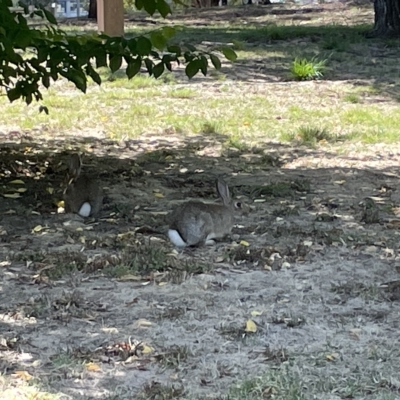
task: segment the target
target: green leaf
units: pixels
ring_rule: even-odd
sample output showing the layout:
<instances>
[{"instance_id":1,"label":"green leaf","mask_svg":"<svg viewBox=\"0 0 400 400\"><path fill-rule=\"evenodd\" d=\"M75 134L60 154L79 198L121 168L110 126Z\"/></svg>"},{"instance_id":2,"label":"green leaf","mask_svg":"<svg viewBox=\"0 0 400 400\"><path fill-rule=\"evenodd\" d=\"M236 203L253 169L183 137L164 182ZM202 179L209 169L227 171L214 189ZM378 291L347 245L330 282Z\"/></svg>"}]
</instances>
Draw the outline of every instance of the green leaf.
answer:
<instances>
[{"instance_id":1,"label":"green leaf","mask_svg":"<svg viewBox=\"0 0 400 400\"><path fill-rule=\"evenodd\" d=\"M129 79L130 79L139 73L140 69L141 69L142 61L140 57L136 58L138 59L133 60L130 62L129 63L126 70L126 74L128 78Z\"/></svg>"},{"instance_id":2,"label":"green leaf","mask_svg":"<svg viewBox=\"0 0 400 400\"><path fill-rule=\"evenodd\" d=\"M140 36L137 40L136 47L138 55L143 56L148 56L152 48L152 44L150 40L143 36Z\"/></svg>"},{"instance_id":3,"label":"green leaf","mask_svg":"<svg viewBox=\"0 0 400 400\"><path fill-rule=\"evenodd\" d=\"M204 76L208 75L207 74L208 65L208 61L206 57L203 55L201 55L199 61L199 63L200 69Z\"/></svg>"},{"instance_id":4,"label":"green leaf","mask_svg":"<svg viewBox=\"0 0 400 400\"><path fill-rule=\"evenodd\" d=\"M180 46L174 45L172 45L167 47L167 51L171 53L175 53L178 57L181 56L181 50Z\"/></svg>"},{"instance_id":5,"label":"green leaf","mask_svg":"<svg viewBox=\"0 0 400 400\"><path fill-rule=\"evenodd\" d=\"M42 10L47 20L52 24L57 25L57 21L54 15L49 11L43 7Z\"/></svg>"},{"instance_id":6,"label":"green leaf","mask_svg":"<svg viewBox=\"0 0 400 400\"><path fill-rule=\"evenodd\" d=\"M188 63L185 69L185 73L188 77L190 79L196 75L200 69L199 61L198 59L194 59Z\"/></svg>"},{"instance_id":7,"label":"green leaf","mask_svg":"<svg viewBox=\"0 0 400 400\"><path fill-rule=\"evenodd\" d=\"M77 69L71 69L67 71L60 71L60 74L66 78L71 82L75 84L76 87L84 93L86 93L87 85L87 79L85 74L81 70Z\"/></svg>"},{"instance_id":8,"label":"green leaf","mask_svg":"<svg viewBox=\"0 0 400 400\"><path fill-rule=\"evenodd\" d=\"M164 19L167 15L171 13L171 9L168 3L164 0L157 0L156 5L156 7L159 12Z\"/></svg>"},{"instance_id":9,"label":"green leaf","mask_svg":"<svg viewBox=\"0 0 400 400\"><path fill-rule=\"evenodd\" d=\"M162 74L164 71L164 65L162 62L157 64L153 67L152 73L155 78L157 78L162 75Z\"/></svg>"},{"instance_id":10,"label":"green leaf","mask_svg":"<svg viewBox=\"0 0 400 400\"><path fill-rule=\"evenodd\" d=\"M143 3L143 7L147 13L151 16L154 14L157 8L156 5L156 1L154 0L145 0Z\"/></svg>"},{"instance_id":11,"label":"green leaf","mask_svg":"<svg viewBox=\"0 0 400 400\"><path fill-rule=\"evenodd\" d=\"M131 52L131 53L136 54L137 54L137 42L135 38L133 39L131 39L127 41L127 46Z\"/></svg>"},{"instance_id":12,"label":"green leaf","mask_svg":"<svg viewBox=\"0 0 400 400\"><path fill-rule=\"evenodd\" d=\"M96 63L96 67L98 68L107 66L107 60L106 53L104 52L99 52L99 53L95 55Z\"/></svg>"},{"instance_id":13,"label":"green leaf","mask_svg":"<svg viewBox=\"0 0 400 400\"><path fill-rule=\"evenodd\" d=\"M122 64L122 56L120 55L115 55L110 58L109 65L110 68L112 73L113 73L120 69L120 68Z\"/></svg>"},{"instance_id":14,"label":"green leaf","mask_svg":"<svg viewBox=\"0 0 400 400\"><path fill-rule=\"evenodd\" d=\"M101 85L101 78L99 74L94 69L89 63L86 68L87 73L93 80L96 84Z\"/></svg>"},{"instance_id":15,"label":"green leaf","mask_svg":"<svg viewBox=\"0 0 400 400\"><path fill-rule=\"evenodd\" d=\"M236 61L237 57L237 53L236 55L235 51L228 47L223 47L221 50L225 57L230 61Z\"/></svg>"},{"instance_id":16,"label":"green leaf","mask_svg":"<svg viewBox=\"0 0 400 400\"><path fill-rule=\"evenodd\" d=\"M14 46L18 48L25 49L30 45L32 38L32 32L28 29L24 30L20 29L17 33L13 40L14 44Z\"/></svg>"},{"instance_id":17,"label":"green leaf","mask_svg":"<svg viewBox=\"0 0 400 400\"><path fill-rule=\"evenodd\" d=\"M150 35L151 42L154 47L160 50L163 50L165 47L166 43L166 39L160 31L154 31L156 32L152 32Z\"/></svg>"},{"instance_id":18,"label":"green leaf","mask_svg":"<svg viewBox=\"0 0 400 400\"><path fill-rule=\"evenodd\" d=\"M190 44L185 43L185 45L189 51L193 52L197 51L196 50L195 46L194 46Z\"/></svg>"},{"instance_id":19,"label":"green leaf","mask_svg":"<svg viewBox=\"0 0 400 400\"><path fill-rule=\"evenodd\" d=\"M217 56L213 54L210 54L210 58L213 65L216 70L220 70L221 68L221 62Z\"/></svg>"},{"instance_id":20,"label":"green leaf","mask_svg":"<svg viewBox=\"0 0 400 400\"><path fill-rule=\"evenodd\" d=\"M152 74L154 64L152 60L148 58L146 58L145 60L144 58L145 65L147 70L150 75Z\"/></svg>"},{"instance_id":21,"label":"green leaf","mask_svg":"<svg viewBox=\"0 0 400 400\"><path fill-rule=\"evenodd\" d=\"M49 115L49 111L47 107L42 105L40 106L39 107L39 113L45 112L44 113L47 115Z\"/></svg>"},{"instance_id":22,"label":"green leaf","mask_svg":"<svg viewBox=\"0 0 400 400\"><path fill-rule=\"evenodd\" d=\"M15 87L7 91L7 96L10 102L12 102L20 98L22 93L21 92L19 88Z\"/></svg>"},{"instance_id":23,"label":"green leaf","mask_svg":"<svg viewBox=\"0 0 400 400\"><path fill-rule=\"evenodd\" d=\"M43 75L42 78L42 83L44 87L48 89L50 86L50 76L48 75Z\"/></svg>"},{"instance_id":24,"label":"green leaf","mask_svg":"<svg viewBox=\"0 0 400 400\"><path fill-rule=\"evenodd\" d=\"M138 10L139 10L143 9L144 5L144 2L147 0L135 0L135 6L137 9Z\"/></svg>"},{"instance_id":25,"label":"green leaf","mask_svg":"<svg viewBox=\"0 0 400 400\"><path fill-rule=\"evenodd\" d=\"M175 36L176 33L176 29L174 27L166 26L162 28L162 31L163 35L167 40L170 39Z\"/></svg>"}]
</instances>

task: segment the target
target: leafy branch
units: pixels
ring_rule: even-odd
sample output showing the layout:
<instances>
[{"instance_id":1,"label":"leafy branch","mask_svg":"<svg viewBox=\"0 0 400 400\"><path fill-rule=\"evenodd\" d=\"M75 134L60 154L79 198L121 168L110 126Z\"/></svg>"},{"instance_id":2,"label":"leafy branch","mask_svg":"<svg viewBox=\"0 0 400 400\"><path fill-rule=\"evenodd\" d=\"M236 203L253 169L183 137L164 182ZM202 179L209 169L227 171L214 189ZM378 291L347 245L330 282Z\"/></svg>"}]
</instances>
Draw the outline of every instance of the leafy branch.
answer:
<instances>
[{"instance_id":1,"label":"leafy branch","mask_svg":"<svg viewBox=\"0 0 400 400\"><path fill-rule=\"evenodd\" d=\"M89 77L97 84L101 85L101 78L96 69L100 67L109 67L113 73L125 67L126 76L130 79L139 73L143 69L150 75L158 78L167 70L171 71L173 63L186 63L185 72L189 79L200 73L207 75L209 58L214 69L221 69L221 61L215 53L200 51L190 44L182 46L168 44L170 39L176 34L176 27L165 27L133 38L115 37L94 33L79 35L68 34L57 26L57 22L53 15L42 6L29 13L27 6L22 5L25 15L11 10L12 0L0 0L0 88L4 88L10 102L20 99L29 104L34 100L39 101L43 99L42 90L62 77L73 83L77 89L86 92ZM163 0L136 0L136 8L145 10L152 16L157 10L164 17L171 12L170 6ZM26 15L37 16L48 22L45 27L40 29L29 25ZM235 61L236 55L231 48L222 48L221 52L228 60Z\"/></svg>"}]
</instances>

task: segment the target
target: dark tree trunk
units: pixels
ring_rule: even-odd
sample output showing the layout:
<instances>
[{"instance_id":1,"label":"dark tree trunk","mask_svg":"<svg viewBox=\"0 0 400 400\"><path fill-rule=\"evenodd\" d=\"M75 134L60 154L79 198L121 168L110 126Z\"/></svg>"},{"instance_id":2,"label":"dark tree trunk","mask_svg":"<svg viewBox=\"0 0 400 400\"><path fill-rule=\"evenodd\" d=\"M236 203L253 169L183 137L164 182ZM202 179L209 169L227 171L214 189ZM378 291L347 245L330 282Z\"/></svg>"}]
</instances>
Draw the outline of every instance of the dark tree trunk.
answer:
<instances>
[{"instance_id":1,"label":"dark tree trunk","mask_svg":"<svg viewBox=\"0 0 400 400\"><path fill-rule=\"evenodd\" d=\"M396 36L400 37L400 0L374 0L375 21L374 28L372 34L374 36Z\"/></svg>"},{"instance_id":2,"label":"dark tree trunk","mask_svg":"<svg viewBox=\"0 0 400 400\"><path fill-rule=\"evenodd\" d=\"M97 20L97 0L90 0L88 14L88 18Z\"/></svg>"}]
</instances>

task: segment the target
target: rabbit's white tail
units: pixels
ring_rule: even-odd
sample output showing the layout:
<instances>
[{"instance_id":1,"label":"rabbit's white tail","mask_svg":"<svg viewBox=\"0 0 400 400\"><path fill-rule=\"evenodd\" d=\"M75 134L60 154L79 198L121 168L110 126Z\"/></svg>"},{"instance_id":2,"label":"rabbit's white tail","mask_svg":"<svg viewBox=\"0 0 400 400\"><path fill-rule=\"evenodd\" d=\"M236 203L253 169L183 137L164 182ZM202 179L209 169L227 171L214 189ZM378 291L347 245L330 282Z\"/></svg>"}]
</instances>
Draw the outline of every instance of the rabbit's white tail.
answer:
<instances>
[{"instance_id":1,"label":"rabbit's white tail","mask_svg":"<svg viewBox=\"0 0 400 400\"><path fill-rule=\"evenodd\" d=\"M78 213L80 216L84 217L88 217L90 215L92 206L87 202L86 202L84 203L83 203Z\"/></svg>"},{"instance_id":2,"label":"rabbit's white tail","mask_svg":"<svg viewBox=\"0 0 400 400\"><path fill-rule=\"evenodd\" d=\"M180 247L186 247L187 245L178 232L178 231L171 229L169 229L168 232L168 236L171 241L175 246Z\"/></svg>"}]
</instances>

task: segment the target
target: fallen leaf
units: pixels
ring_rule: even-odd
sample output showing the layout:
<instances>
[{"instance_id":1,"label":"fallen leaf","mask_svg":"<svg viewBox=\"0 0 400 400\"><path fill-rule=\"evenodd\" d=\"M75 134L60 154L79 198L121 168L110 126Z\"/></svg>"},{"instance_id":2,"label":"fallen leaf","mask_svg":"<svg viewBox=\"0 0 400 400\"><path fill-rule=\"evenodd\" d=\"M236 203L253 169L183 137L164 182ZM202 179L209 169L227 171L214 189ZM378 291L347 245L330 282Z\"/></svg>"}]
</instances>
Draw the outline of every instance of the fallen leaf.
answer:
<instances>
[{"instance_id":1,"label":"fallen leaf","mask_svg":"<svg viewBox=\"0 0 400 400\"><path fill-rule=\"evenodd\" d=\"M154 192L154 196L157 198L162 198L165 196L161 193L156 192L155 194Z\"/></svg>"},{"instance_id":2,"label":"fallen leaf","mask_svg":"<svg viewBox=\"0 0 400 400\"><path fill-rule=\"evenodd\" d=\"M256 316L262 315L262 312L254 310L250 312L252 313L251 314L253 317Z\"/></svg>"},{"instance_id":3,"label":"fallen leaf","mask_svg":"<svg viewBox=\"0 0 400 400\"><path fill-rule=\"evenodd\" d=\"M20 197L20 195L17 191L17 193L9 194L3 194L3 197L7 198L16 199Z\"/></svg>"},{"instance_id":4,"label":"fallen leaf","mask_svg":"<svg viewBox=\"0 0 400 400\"><path fill-rule=\"evenodd\" d=\"M23 185L25 184L22 180L16 179L17 180L10 181L9 184L23 184Z\"/></svg>"},{"instance_id":5,"label":"fallen leaf","mask_svg":"<svg viewBox=\"0 0 400 400\"><path fill-rule=\"evenodd\" d=\"M100 366L94 363L90 362L86 364L86 369L89 371L96 372L101 371L101 370Z\"/></svg>"},{"instance_id":6,"label":"fallen leaf","mask_svg":"<svg viewBox=\"0 0 400 400\"><path fill-rule=\"evenodd\" d=\"M46 190L49 194L53 194L54 190L54 188L52 187L47 187Z\"/></svg>"},{"instance_id":7,"label":"fallen leaf","mask_svg":"<svg viewBox=\"0 0 400 400\"><path fill-rule=\"evenodd\" d=\"M330 361L335 362L339 356L339 354L337 353L330 353L332 354L327 354L326 357L327 360Z\"/></svg>"},{"instance_id":8,"label":"fallen leaf","mask_svg":"<svg viewBox=\"0 0 400 400\"><path fill-rule=\"evenodd\" d=\"M39 225L35 226L32 230L32 232L39 232L43 230L44 228L43 226Z\"/></svg>"},{"instance_id":9,"label":"fallen leaf","mask_svg":"<svg viewBox=\"0 0 400 400\"><path fill-rule=\"evenodd\" d=\"M145 345L143 345L142 352L144 354L148 354L153 352L155 350L149 346Z\"/></svg>"},{"instance_id":10,"label":"fallen leaf","mask_svg":"<svg viewBox=\"0 0 400 400\"><path fill-rule=\"evenodd\" d=\"M128 275L124 275L117 280L124 282L125 281L138 281L142 280L142 277L131 274L126 274Z\"/></svg>"},{"instance_id":11,"label":"fallen leaf","mask_svg":"<svg viewBox=\"0 0 400 400\"><path fill-rule=\"evenodd\" d=\"M153 325L153 323L152 322L145 319L140 319L138 320L133 324L137 327L149 327Z\"/></svg>"},{"instance_id":12,"label":"fallen leaf","mask_svg":"<svg viewBox=\"0 0 400 400\"><path fill-rule=\"evenodd\" d=\"M163 286L167 284L169 282L161 282L157 285L159 286Z\"/></svg>"},{"instance_id":13,"label":"fallen leaf","mask_svg":"<svg viewBox=\"0 0 400 400\"><path fill-rule=\"evenodd\" d=\"M13 210L11 209L7 211L3 214L6 215L12 215L16 214L16 210Z\"/></svg>"},{"instance_id":14,"label":"fallen leaf","mask_svg":"<svg viewBox=\"0 0 400 400\"><path fill-rule=\"evenodd\" d=\"M34 377L31 375L26 371L16 370L13 375L17 375L18 377L24 379L22 380L28 381L32 379Z\"/></svg>"},{"instance_id":15,"label":"fallen leaf","mask_svg":"<svg viewBox=\"0 0 400 400\"><path fill-rule=\"evenodd\" d=\"M23 193L27 191L27 188L19 188L15 190L19 193Z\"/></svg>"},{"instance_id":16,"label":"fallen leaf","mask_svg":"<svg viewBox=\"0 0 400 400\"><path fill-rule=\"evenodd\" d=\"M361 332L361 329L357 328L354 328L349 330L349 335L353 338L359 340Z\"/></svg>"},{"instance_id":17,"label":"fallen leaf","mask_svg":"<svg viewBox=\"0 0 400 400\"><path fill-rule=\"evenodd\" d=\"M241 240L239 244L246 247L250 246L248 242L244 240Z\"/></svg>"},{"instance_id":18,"label":"fallen leaf","mask_svg":"<svg viewBox=\"0 0 400 400\"><path fill-rule=\"evenodd\" d=\"M257 327L255 323L253 322L255 321L253 321L249 319L248 321L247 319L245 331L248 332L256 333L255 332L257 331Z\"/></svg>"}]
</instances>

